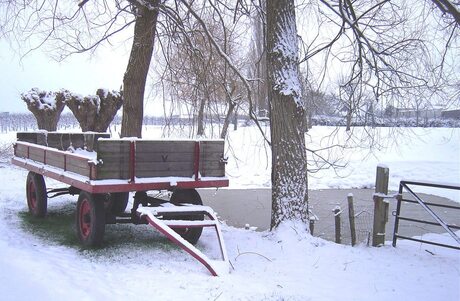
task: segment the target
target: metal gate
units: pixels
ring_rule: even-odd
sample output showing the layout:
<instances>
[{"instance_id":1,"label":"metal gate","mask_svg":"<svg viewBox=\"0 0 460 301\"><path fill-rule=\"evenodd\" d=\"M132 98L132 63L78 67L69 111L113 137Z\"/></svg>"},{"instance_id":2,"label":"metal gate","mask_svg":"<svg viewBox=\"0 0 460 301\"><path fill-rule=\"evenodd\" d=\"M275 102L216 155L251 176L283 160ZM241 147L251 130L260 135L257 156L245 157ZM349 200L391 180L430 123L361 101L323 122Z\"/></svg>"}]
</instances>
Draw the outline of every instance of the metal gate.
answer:
<instances>
[{"instance_id":1,"label":"metal gate","mask_svg":"<svg viewBox=\"0 0 460 301\"><path fill-rule=\"evenodd\" d=\"M399 238L445 247L460 250L460 237L455 234L452 230L460 230L460 226L456 225L448 224L441 219L430 207L440 207L452 210L460 210L459 206L446 205L426 202L408 186L420 186L445 189L460 190L460 186L451 184L441 184L426 182L404 181L400 181L399 192L397 199L397 204L393 237L393 247L396 247L397 239ZM432 225L439 226L445 229L453 238L457 242L456 246L452 245L448 245L431 241L404 236L398 234L399 222L400 220L413 222ZM430 214L434 221L429 221L417 219L401 216L401 207L403 202L418 204ZM407 191L415 200L403 199L403 191Z\"/></svg>"}]
</instances>

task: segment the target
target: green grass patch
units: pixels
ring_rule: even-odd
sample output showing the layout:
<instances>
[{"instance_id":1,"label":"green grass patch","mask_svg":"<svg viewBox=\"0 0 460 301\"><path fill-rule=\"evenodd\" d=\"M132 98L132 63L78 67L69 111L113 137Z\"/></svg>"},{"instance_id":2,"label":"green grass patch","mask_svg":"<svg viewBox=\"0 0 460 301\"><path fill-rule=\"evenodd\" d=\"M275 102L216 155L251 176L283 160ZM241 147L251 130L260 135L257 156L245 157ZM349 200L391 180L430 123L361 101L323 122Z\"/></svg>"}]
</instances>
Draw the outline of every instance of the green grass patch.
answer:
<instances>
[{"instance_id":1,"label":"green grass patch","mask_svg":"<svg viewBox=\"0 0 460 301\"><path fill-rule=\"evenodd\" d=\"M72 206L72 210L68 210L68 208L62 208L58 211L48 211L46 218L38 218L33 216L27 211L18 212L21 220L21 225L23 229L45 240L61 245L72 247L79 247L74 228L74 215L73 211L76 206Z\"/></svg>"},{"instance_id":2,"label":"green grass patch","mask_svg":"<svg viewBox=\"0 0 460 301\"><path fill-rule=\"evenodd\" d=\"M98 248L85 248L81 246L77 238L75 228L75 213L76 207L74 203L50 207L46 218L38 218L34 217L27 211L19 212L22 229L33 234L48 243L66 246L80 251L84 254L93 257L109 256L111 257L130 253L134 249L138 252L155 250L170 251L179 249L166 238L153 229L151 226L145 225L120 224L112 225L106 225L106 228L103 245Z\"/></svg>"}]
</instances>

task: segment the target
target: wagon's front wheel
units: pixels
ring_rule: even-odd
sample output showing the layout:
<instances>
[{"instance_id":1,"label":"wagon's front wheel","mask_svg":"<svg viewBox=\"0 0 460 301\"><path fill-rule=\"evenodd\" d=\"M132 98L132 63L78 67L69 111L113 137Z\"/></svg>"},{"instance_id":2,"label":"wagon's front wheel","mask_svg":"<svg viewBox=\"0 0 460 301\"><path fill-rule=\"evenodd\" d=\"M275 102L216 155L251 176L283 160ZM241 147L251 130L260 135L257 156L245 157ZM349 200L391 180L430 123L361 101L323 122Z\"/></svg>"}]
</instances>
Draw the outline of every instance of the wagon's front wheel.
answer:
<instances>
[{"instance_id":1,"label":"wagon's front wheel","mask_svg":"<svg viewBox=\"0 0 460 301\"><path fill-rule=\"evenodd\" d=\"M169 202L177 204L182 204L203 205L201 198L197 191L194 189L183 189L174 191ZM188 228L178 228L174 229L179 235L193 245L197 243L202 233L202 227L192 227ZM168 217L172 219L187 220L204 220L204 214L189 214L191 215L179 216L174 216Z\"/></svg>"},{"instance_id":2,"label":"wagon's front wheel","mask_svg":"<svg viewBox=\"0 0 460 301\"><path fill-rule=\"evenodd\" d=\"M99 195L92 194L84 191L81 191L77 202L76 225L77 236L82 245L89 247L95 247L101 245L105 231L105 221L104 198Z\"/></svg>"},{"instance_id":3,"label":"wagon's front wheel","mask_svg":"<svg viewBox=\"0 0 460 301\"><path fill-rule=\"evenodd\" d=\"M46 187L44 179L42 175L33 172L29 172L27 177L26 184L26 194L28 207L31 214L36 217L44 217L47 212L47 198Z\"/></svg>"}]
</instances>

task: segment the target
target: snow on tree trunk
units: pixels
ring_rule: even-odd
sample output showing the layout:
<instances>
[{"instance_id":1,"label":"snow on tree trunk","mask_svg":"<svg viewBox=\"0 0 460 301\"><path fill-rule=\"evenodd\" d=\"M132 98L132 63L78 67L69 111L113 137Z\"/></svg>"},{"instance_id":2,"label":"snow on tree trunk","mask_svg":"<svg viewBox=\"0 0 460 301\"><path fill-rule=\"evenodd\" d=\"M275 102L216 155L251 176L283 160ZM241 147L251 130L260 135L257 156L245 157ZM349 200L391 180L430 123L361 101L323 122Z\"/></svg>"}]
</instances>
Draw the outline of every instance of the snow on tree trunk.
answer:
<instances>
[{"instance_id":1,"label":"snow on tree trunk","mask_svg":"<svg viewBox=\"0 0 460 301\"><path fill-rule=\"evenodd\" d=\"M106 132L109 126L117 112L121 108L123 101L121 93L116 91L110 91L103 89L98 89L96 95L92 95L83 97L79 95L71 93L67 91L62 91L57 93L58 97L62 97L78 121L83 132L89 131L102 132Z\"/></svg>"},{"instance_id":2,"label":"snow on tree trunk","mask_svg":"<svg viewBox=\"0 0 460 301\"><path fill-rule=\"evenodd\" d=\"M113 91L109 91L104 89L98 89L96 93L99 97L101 101L100 102L100 107L95 124L94 131L99 132L106 132L110 124L113 120L116 114L123 104L123 97L122 92Z\"/></svg>"},{"instance_id":3,"label":"snow on tree trunk","mask_svg":"<svg viewBox=\"0 0 460 301\"><path fill-rule=\"evenodd\" d=\"M272 155L272 209L271 228L277 227L281 222L286 220L301 221L307 224L308 218L308 203L307 164L304 132L305 126L305 108L301 96L301 84L299 79L298 56L297 33L295 17L295 8L293 0L287 1L267 0L267 53L271 131Z\"/></svg>"},{"instance_id":4,"label":"snow on tree trunk","mask_svg":"<svg viewBox=\"0 0 460 301\"><path fill-rule=\"evenodd\" d=\"M134 37L129 60L123 81L124 85L124 98L121 135L123 137L141 137L142 129L143 114L144 94L147 76L152 56L155 35L155 31L158 14L158 10L159 0L147 0L142 2L147 6L137 7L136 12L136 19L134 31Z\"/></svg>"},{"instance_id":5,"label":"snow on tree trunk","mask_svg":"<svg viewBox=\"0 0 460 301\"><path fill-rule=\"evenodd\" d=\"M94 131L97 113L99 109L100 105L100 99L95 95L86 96L84 97L78 94L74 94L67 91L58 91L58 97L62 97L65 101L67 105L79 123L81 128L83 132Z\"/></svg>"},{"instance_id":6,"label":"snow on tree trunk","mask_svg":"<svg viewBox=\"0 0 460 301\"><path fill-rule=\"evenodd\" d=\"M37 121L38 128L49 131L56 131L58 122L61 114L66 104L59 98L57 98L55 93L51 92L42 91L37 88L33 88L28 92L21 94L21 98L27 105L28 109L32 112L35 117Z\"/></svg>"}]
</instances>

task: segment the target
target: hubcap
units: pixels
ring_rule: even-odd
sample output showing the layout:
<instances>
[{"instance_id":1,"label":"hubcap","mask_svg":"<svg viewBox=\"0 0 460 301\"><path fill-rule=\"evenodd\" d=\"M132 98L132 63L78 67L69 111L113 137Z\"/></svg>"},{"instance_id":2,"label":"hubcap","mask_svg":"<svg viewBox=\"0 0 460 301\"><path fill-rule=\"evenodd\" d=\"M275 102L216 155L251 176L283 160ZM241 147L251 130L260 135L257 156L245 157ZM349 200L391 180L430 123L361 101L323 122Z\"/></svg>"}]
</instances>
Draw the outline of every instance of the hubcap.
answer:
<instances>
[{"instance_id":1,"label":"hubcap","mask_svg":"<svg viewBox=\"0 0 460 301\"><path fill-rule=\"evenodd\" d=\"M91 210L90 205L87 199L84 199L81 204L79 215L79 223L82 236L86 239L90 235L91 231L91 217L90 212Z\"/></svg>"},{"instance_id":2,"label":"hubcap","mask_svg":"<svg viewBox=\"0 0 460 301\"><path fill-rule=\"evenodd\" d=\"M33 181L30 181L28 185L28 187L29 199L28 197L29 207L32 209L30 210L35 210L37 204L37 199L35 187Z\"/></svg>"}]
</instances>

